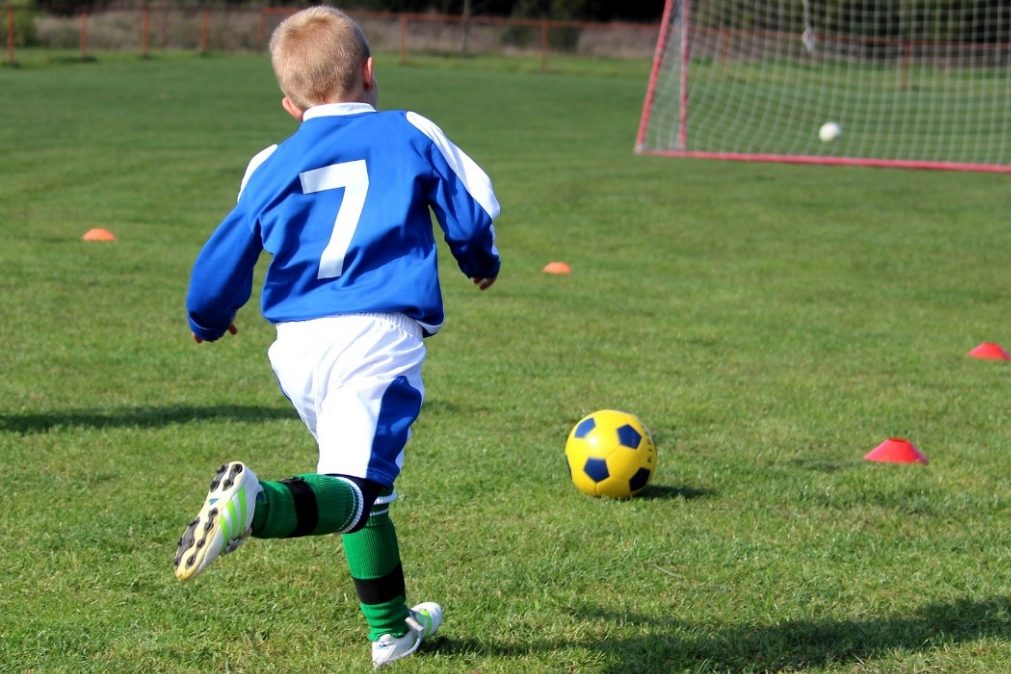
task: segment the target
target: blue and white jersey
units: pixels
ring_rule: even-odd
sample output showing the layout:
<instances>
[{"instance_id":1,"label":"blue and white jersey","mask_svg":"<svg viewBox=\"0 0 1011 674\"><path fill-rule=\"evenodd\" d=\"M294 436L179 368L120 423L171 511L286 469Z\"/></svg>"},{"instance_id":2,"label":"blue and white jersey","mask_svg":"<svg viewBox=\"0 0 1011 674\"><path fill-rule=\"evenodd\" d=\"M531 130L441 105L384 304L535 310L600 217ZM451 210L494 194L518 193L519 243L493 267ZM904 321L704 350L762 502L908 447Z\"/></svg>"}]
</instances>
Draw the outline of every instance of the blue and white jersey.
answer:
<instances>
[{"instance_id":1,"label":"blue and white jersey","mask_svg":"<svg viewBox=\"0 0 1011 674\"><path fill-rule=\"evenodd\" d=\"M249 163L235 208L227 215L201 250L193 270L186 302L192 333L205 341L219 338L251 295L254 267L262 249L272 256L263 284L261 306L264 317L274 323L305 320L333 315L369 312L400 312L417 320L427 336L436 333L444 318L430 208L462 272L473 279L497 277L500 264L493 223L500 210L488 176L432 122L410 111L378 111L363 102L322 105L306 111L299 129L286 140L259 153Z\"/></svg>"}]
</instances>

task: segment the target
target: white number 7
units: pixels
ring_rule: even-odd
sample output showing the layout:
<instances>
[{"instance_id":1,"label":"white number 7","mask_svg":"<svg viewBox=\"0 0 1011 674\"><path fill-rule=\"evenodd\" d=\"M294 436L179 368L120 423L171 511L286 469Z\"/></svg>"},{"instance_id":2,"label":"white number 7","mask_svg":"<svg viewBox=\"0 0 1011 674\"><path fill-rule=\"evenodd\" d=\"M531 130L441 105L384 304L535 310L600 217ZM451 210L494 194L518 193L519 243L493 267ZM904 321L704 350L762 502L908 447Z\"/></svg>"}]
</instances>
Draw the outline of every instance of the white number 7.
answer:
<instances>
[{"instance_id":1,"label":"white number 7","mask_svg":"<svg viewBox=\"0 0 1011 674\"><path fill-rule=\"evenodd\" d=\"M365 160L335 164L304 172L299 174L303 191L307 194L326 190L345 188L345 193L337 213L329 241L321 254L317 279L336 278L342 274L345 256L350 245L364 206L369 184L369 180Z\"/></svg>"}]
</instances>

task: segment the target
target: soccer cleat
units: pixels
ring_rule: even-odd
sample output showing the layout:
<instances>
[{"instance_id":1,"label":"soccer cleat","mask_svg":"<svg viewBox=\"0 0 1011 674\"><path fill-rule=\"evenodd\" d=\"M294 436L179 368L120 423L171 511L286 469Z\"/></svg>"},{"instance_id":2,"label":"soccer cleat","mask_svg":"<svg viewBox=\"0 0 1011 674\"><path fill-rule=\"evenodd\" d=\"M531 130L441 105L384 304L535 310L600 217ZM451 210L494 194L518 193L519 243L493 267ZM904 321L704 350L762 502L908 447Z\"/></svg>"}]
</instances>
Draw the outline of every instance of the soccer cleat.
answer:
<instances>
[{"instance_id":1,"label":"soccer cleat","mask_svg":"<svg viewBox=\"0 0 1011 674\"><path fill-rule=\"evenodd\" d=\"M405 635L398 637L388 634L384 635L372 644L372 657L374 669L378 668L410 655L416 651L424 640L435 634L442 622L442 608L434 602L425 602L412 608L406 620L409 629Z\"/></svg>"},{"instance_id":2,"label":"soccer cleat","mask_svg":"<svg viewBox=\"0 0 1011 674\"><path fill-rule=\"evenodd\" d=\"M231 462L220 467L213 478L204 504L197 516L187 526L179 540L174 562L175 575L179 580L186 581L199 573L221 554L226 554L236 550L250 533L256 499L260 486L255 474L240 462Z\"/></svg>"}]
</instances>

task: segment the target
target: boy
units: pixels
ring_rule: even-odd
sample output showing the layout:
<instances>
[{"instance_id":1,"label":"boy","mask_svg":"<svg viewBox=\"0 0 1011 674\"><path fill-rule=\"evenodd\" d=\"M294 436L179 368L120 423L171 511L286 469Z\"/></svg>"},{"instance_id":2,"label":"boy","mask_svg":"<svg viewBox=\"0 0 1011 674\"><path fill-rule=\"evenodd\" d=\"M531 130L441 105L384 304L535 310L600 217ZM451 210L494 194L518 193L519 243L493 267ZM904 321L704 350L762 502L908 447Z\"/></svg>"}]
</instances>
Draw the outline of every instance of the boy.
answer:
<instances>
[{"instance_id":1,"label":"boy","mask_svg":"<svg viewBox=\"0 0 1011 674\"><path fill-rule=\"evenodd\" d=\"M441 625L442 609L430 601L408 609L396 533L387 509L396 496L392 486L403 464L404 447L422 403L423 338L436 333L444 319L430 209L434 212L461 270L483 291L493 284L500 268L493 221L500 210L488 176L429 120L408 111L376 112L377 86L370 50L359 26L337 9L313 6L282 21L270 40L271 61L283 95L282 108L302 124L292 136L254 156L245 172L237 203L203 247L194 266L187 299L189 323L197 344L235 332L234 315L251 296L253 268L262 249L273 255L263 283L261 306L264 317L276 325L277 337L268 352L279 385L319 444L318 470L281 481L262 481L241 462L226 463L215 475L203 507L182 533L174 563L177 578L188 581L221 554L233 551L248 537L278 538L339 533L370 635L373 663L377 667L411 654Z\"/></svg>"}]
</instances>

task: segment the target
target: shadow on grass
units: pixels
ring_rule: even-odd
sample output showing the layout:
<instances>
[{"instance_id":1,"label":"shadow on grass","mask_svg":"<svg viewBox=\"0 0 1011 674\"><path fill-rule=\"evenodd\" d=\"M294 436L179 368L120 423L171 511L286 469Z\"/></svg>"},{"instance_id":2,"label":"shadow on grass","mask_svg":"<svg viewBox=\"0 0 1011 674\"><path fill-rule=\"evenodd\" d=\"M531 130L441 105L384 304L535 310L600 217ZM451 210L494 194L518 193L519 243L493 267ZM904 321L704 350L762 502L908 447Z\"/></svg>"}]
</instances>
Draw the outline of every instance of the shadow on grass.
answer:
<instances>
[{"instance_id":1,"label":"shadow on grass","mask_svg":"<svg viewBox=\"0 0 1011 674\"><path fill-rule=\"evenodd\" d=\"M59 428L115 428L122 427L153 428L186 423L220 420L251 422L298 418L290 407L276 407L229 405L217 405L208 407L188 406L138 407L115 409L82 409L36 414L10 415L0 415L0 432L12 432L26 434L42 433Z\"/></svg>"},{"instance_id":2,"label":"shadow on grass","mask_svg":"<svg viewBox=\"0 0 1011 674\"><path fill-rule=\"evenodd\" d=\"M702 488L696 488L684 486L656 485L649 485L640 493L633 498L637 499L656 500L682 499L689 500L713 496L717 493L713 490Z\"/></svg>"},{"instance_id":3,"label":"shadow on grass","mask_svg":"<svg viewBox=\"0 0 1011 674\"><path fill-rule=\"evenodd\" d=\"M67 64L90 63L97 63L98 59L94 56L89 54L87 55L64 55L52 56L48 58L48 62L54 64L59 64L63 65Z\"/></svg>"},{"instance_id":4,"label":"shadow on grass","mask_svg":"<svg viewBox=\"0 0 1011 674\"><path fill-rule=\"evenodd\" d=\"M792 465L804 469L829 474L843 470L852 469L865 464L861 461L852 461L844 462L819 459L796 459L789 462Z\"/></svg>"},{"instance_id":5,"label":"shadow on grass","mask_svg":"<svg viewBox=\"0 0 1011 674\"><path fill-rule=\"evenodd\" d=\"M859 620L787 621L777 625L736 626L708 631L673 619L665 620L595 607L576 611L577 616L589 620L601 620L613 625L636 625L642 634L636 637L573 642L557 641L508 644L482 643L445 637L434 642L431 649L439 652L520 658L536 653L578 648L598 653L606 664L600 671L610 674L666 674L673 671L736 672L800 671L834 664L861 663L896 650L915 652L934 650L987 637L995 637L1007 641L1011 638L1011 597L998 596L981 600L963 600L925 605L909 615L897 615ZM686 638L674 636L687 632L700 635Z\"/></svg>"}]
</instances>

